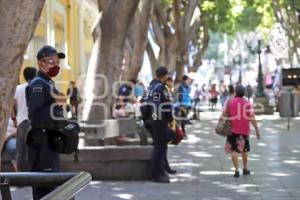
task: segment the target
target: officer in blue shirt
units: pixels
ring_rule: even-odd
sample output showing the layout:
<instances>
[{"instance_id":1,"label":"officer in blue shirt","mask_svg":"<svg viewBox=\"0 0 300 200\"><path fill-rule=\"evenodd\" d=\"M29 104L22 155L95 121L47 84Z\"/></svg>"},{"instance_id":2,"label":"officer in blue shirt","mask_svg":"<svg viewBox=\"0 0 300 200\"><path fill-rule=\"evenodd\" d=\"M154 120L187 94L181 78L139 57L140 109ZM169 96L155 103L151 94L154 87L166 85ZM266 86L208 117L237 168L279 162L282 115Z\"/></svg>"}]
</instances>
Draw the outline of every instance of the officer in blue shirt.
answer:
<instances>
[{"instance_id":1,"label":"officer in blue shirt","mask_svg":"<svg viewBox=\"0 0 300 200\"><path fill-rule=\"evenodd\" d=\"M165 171L165 161L167 153L167 145L169 141L168 127L168 123L173 120L172 113L172 100L171 95L168 91L164 84L168 77L168 72L167 68L163 67L159 67L156 71L156 79L152 80L150 84L147 92L144 96L145 102L151 104L153 108L152 116L145 121L146 125L148 129L151 133L153 139L153 143L154 147L152 161L152 177L153 181L163 183L170 183L169 178Z\"/></svg>"},{"instance_id":2,"label":"officer in blue shirt","mask_svg":"<svg viewBox=\"0 0 300 200\"><path fill-rule=\"evenodd\" d=\"M66 97L56 89L52 78L58 75L60 68L59 63L61 59L65 58L65 53L57 53L56 49L50 46L44 46L37 54L37 59L39 67L39 70L35 78L30 81L26 89L26 97L28 109L28 113L31 126L31 130L28 135L27 142L29 146L28 151L29 163L32 172L59 172L59 154L51 149L48 142L49 138L48 139L49 130L55 129L56 122L59 122L63 117L63 110L62 105L66 102ZM33 199L35 200L40 199L48 193L52 191L55 188L43 187L33 187Z\"/></svg>"}]
</instances>

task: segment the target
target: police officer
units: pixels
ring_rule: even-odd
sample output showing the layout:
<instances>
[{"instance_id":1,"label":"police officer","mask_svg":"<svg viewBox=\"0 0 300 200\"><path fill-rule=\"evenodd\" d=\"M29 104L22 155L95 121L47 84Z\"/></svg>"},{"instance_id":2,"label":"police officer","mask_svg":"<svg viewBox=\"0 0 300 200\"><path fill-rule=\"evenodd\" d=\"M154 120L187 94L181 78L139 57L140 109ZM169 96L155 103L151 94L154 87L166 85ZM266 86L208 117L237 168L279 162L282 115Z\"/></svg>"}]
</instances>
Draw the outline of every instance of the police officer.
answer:
<instances>
[{"instance_id":1,"label":"police officer","mask_svg":"<svg viewBox=\"0 0 300 200\"><path fill-rule=\"evenodd\" d=\"M172 107L171 98L170 94L164 84L168 77L168 72L167 68L163 67L159 67L156 71L156 79L152 80L150 84L145 98L147 102L153 104L154 109L153 110L152 117L146 121L146 125L148 129L151 133L153 139L153 143L154 147L152 161L152 177L153 181L163 183L169 183L169 176L165 173L166 165L167 146L169 139L168 128L168 124L172 119Z\"/></svg>"},{"instance_id":2,"label":"police officer","mask_svg":"<svg viewBox=\"0 0 300 200\"><path fill-rule=\"evenodd\" d=\"M65 53L57 53L56 49L50 46L43 46L37 54L37 58L39 70L35 78L31 80L26 89L26 96L28 111L28 115L31 126L31 130L27 137L27 142L29 146L28 152L28 156L31 172L59 172L59 154L50 148L48 141L49 130L54 129L56 122L63 118L63 110L62 105L66 102L66 97L55 88L52 78L58 75L60 68L59 63L61 59L65 58ZM40 199L48 193L52 191L55 188L47 187L33 187L33 199L35 200Z\"/></svg>"}]
</instances>

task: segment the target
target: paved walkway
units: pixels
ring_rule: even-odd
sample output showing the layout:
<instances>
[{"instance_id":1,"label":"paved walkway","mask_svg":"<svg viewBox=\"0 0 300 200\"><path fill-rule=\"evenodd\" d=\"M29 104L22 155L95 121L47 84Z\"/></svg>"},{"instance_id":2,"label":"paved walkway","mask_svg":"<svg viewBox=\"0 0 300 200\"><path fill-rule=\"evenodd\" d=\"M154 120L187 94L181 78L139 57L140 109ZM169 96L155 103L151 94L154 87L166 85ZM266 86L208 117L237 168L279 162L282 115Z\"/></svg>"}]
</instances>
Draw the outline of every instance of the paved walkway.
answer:
<instances>
[{"instance_id":1,"label":"paved walkway","mask_svg":"<svg viewBox=\"0 0 300 200\"><path fill-rule=\"evenodd\" d=\"M260 121L262 138L260 142L256 141L255 137L251 137L251 150L249 160L249 167L252 171L252 175L246 177L241 175L238 179L233 177L233 171L231 161L228 155L223 154L224 138L223 138L212 133L216 123L216 115L212 114L211 120L206 119L199 122L195 122L189 129L188 139L178 146L170 147L169 152L169 158L171 165L174 169L178 170L178 174L172 177L170 184L161 184L149 182L93 182L76 196L76 199L85 200L155 200L161 199L166 200L242 200L293 200L300 199L300 125L300 121L296 120L291 123L291 130L287 131L286 121L274 118ZM31 192L29 188L16 189L13 193L13 198L19 200L31 199Z\"/></svg>"}]
</instances>

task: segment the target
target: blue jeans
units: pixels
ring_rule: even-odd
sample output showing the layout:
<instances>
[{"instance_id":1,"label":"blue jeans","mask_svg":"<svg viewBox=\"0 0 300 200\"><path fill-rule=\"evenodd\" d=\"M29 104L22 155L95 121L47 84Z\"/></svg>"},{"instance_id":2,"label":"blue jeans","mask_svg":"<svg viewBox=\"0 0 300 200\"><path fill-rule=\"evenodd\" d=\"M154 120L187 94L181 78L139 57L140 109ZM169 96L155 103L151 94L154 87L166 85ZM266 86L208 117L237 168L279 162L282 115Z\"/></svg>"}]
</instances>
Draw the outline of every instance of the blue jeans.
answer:
<instances>
[{"instance_id":1,"label":"blue jeans","mask_svg":"<svg viewBox=\"0 0 300 200\"><path fill-rule=\"evenodd\" d=\"M9 138L6 142L5 141L4 151L8 153L9 156L12 161L15 161L16 157L16 138L14 137Z\"/></svg>"}]
</instances>

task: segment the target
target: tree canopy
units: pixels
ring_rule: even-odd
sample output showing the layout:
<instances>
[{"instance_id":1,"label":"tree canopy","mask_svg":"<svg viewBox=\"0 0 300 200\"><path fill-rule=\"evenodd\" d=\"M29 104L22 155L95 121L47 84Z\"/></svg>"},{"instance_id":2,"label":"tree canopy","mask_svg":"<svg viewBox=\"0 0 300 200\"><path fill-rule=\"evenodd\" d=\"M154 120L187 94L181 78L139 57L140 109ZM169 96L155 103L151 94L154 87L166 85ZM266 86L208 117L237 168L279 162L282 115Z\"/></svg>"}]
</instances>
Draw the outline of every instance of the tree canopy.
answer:
<instances>
[{"instance_id":1,"label":"tree canopy","mask_svg":"<svg viewBox=\"0 0 300 200\"><path fill-rule=\"evenodd\" d=\"M253 31L257 28L270 28L274 23L274 17L271 6L271 2L268 0L216 0L218 1L211 0L205 0L202 6L204 10L210 14L209 23L209 29L214 32L219 32L226 33L233 36L236 32L246 32Z\"/></svg>"}]
</instances>

